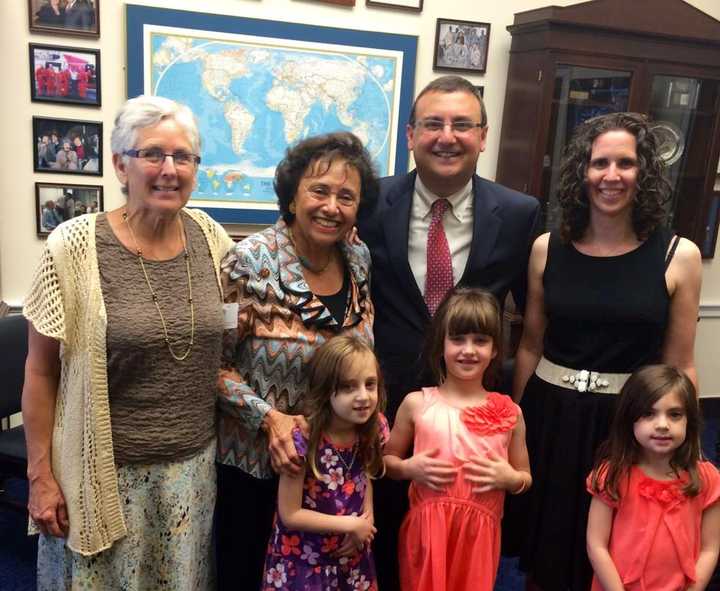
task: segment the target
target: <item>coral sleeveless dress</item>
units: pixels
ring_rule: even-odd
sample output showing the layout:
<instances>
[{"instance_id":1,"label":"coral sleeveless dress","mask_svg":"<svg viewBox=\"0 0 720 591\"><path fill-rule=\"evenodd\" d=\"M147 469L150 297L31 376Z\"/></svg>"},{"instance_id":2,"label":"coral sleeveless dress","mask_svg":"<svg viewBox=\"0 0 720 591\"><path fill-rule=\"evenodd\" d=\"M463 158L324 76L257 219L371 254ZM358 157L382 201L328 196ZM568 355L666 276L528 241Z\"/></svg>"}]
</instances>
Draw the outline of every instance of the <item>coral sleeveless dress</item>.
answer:
<instances>
[{"instance_id":1,"label":"coral sleeveless dress","mask_svg":"<svg viewBox=\"0 0 720 591\"><path fill-rule=\"evenodd\" d=\"M401 587L403 591L492 591L498 566L500 551L500 523L505 492L497 490L481 494L473 493L471 483L465 480L462 468L454 483L439 492L413 482L409 487L410 509L401 527L399 549ZM489 392L484 404L476 407L460 408L445 401L436 388L424 388L423 404L415 419L414 453L437 448L441 451L434 457L451 462L459 468L473 455L485 456L490 449L505 459L509 444L520 410L508 396Z\"/></svg>"}]
</instances>

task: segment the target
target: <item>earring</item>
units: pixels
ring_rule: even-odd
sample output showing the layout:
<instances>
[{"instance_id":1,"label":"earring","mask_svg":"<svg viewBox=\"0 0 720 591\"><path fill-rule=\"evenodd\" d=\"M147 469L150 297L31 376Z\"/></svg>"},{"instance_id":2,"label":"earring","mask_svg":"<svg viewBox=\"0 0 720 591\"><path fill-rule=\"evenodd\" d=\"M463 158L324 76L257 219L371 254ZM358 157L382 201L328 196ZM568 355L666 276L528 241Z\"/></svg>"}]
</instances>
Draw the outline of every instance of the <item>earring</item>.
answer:
<instances>
[{"instance_id":1,"label":"earring","mask_svg":"<svg viewBox=\"0 0 720 591\"><path fill-rule=\"evenodd\" d=\"M289 203L289 211L291 214L295 214L296 212L296 206L294 201L291 201L290 205Z\"/></svg>"}]
</instances>

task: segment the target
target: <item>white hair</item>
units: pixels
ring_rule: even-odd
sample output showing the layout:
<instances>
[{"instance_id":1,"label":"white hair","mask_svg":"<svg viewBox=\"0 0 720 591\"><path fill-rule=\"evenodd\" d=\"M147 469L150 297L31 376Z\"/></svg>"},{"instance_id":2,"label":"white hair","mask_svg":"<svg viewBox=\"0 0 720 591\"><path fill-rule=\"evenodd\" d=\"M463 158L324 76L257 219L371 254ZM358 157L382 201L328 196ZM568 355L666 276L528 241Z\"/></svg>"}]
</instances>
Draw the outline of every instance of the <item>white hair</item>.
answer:
<instances>
[{"instance_id":1,"label":"white hair","mask_svg":"<svg viewBox=\"0 0 720 591\"><path fill-rule=\"evenodd\" d=\"M111 137L111 152L122 156L124 151L135 147L138 131L145 128L154 126L166 119L173 119L184 131L187 135L194 153L199 155L201 146L200 136L196 120L191 110L185 105L176 102L170 99L158 96L141 95L126 101L120 109L116 116Z\"/></svg>"}]
</instances>

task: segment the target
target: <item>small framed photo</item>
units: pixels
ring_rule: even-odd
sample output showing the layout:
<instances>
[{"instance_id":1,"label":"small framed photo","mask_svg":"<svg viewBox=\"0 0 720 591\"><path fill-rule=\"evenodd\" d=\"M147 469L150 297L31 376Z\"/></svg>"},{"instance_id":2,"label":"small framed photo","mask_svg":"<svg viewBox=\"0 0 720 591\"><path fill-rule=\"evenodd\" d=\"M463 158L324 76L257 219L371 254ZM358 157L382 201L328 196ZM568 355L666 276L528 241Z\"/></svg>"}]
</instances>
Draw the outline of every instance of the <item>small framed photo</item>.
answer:
<instances>
[{"instance_id":1,"label":"small framed photo","mask_svg":"<svg viewBox=\"0 0 720 591\"><path fill-rule=\"evenodd\" d=\"M30 63L31 100L35 102L66 103L90 106L101 106L100 66L100 50L35 44L29 44Z\"/></svg>"},{"instance_id":2,"label":"small framed photo","mask_svg":"<svg viewBox=\"0 0 720 591\"><path fill-rule=\"evenodd\" d=\"M102 122L97 122L40 117L33 117L34 172L45 172L102 176Z\"/></svg>"},{"instance_id":3,"label":"small framed photo","mask_svg":"<svg viewBox=\"0 0 720 591\"><path fill-rule=\"evenodd\" d=\"M444 19L437 19L433 66L433 70L445 70L462 71L472 73L484 73L486 69L490 30L490 23L484 23Z\"/></svg>"},{"instance_id":4,"label":"small framed photo","mask_svg":"<svg viewBox=\"0 0 720 591\"><path fill-rule=\"evenodd\" d=\"M423 7L423 0L366 0L366 4L369 6L375 6L389 8L394 8L411 11L421 12Z\"/></svg>"},{"instance_id":5,"label":"small framed photo","mask_svg":"<svg viewBox=\"0 0 720 591\"><path fill-rule=\"evenodd\" d=\"M99 38L99 6L100 0L27 0L28 4L30 32L49 33L62 35L91 37Z\"/></svg>"},{"instance_id":6,"label":"small framed photo","mask_svg":"<svg viewBox=\"0 0 720 591\"><path fill-rule=\"evenodd\" d=\"M104 211L103 188L99 185L78 185L35 182L36 211L36 227L38 236L46 236L59 224L74 217L87 213L95 213Z\"/></svg>"}]
</instances>

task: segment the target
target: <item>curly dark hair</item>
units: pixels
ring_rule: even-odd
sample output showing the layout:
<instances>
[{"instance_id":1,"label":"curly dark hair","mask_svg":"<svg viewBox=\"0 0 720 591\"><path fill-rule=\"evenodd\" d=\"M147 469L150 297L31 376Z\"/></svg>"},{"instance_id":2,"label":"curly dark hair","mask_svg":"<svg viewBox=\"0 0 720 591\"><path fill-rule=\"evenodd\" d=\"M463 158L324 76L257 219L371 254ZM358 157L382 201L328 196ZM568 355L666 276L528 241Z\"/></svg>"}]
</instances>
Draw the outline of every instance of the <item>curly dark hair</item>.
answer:
<instances>
[{"instance_id":1,"label":"curly dark hair","mask_svg":"<svg viewBox=\"0 0 720 591\"><path fill-rule=\"evenodd\" d=\"M359 139L350 132L337 132L311 137L303 140L288 149L284 158L278 165L275 172L274 189L278 198L279 208L284 221L289 224L294 220L295 216L290 210L290 204L294 200L300 181L313 164L321 162L324 167L313 172L318 175L326 174L335 159L343 160L350 166L356 169L359 174L361 182L361 195L358 215L363 210L372 208L377 199L379 188L378 179L369 154Z\"/></svg>"},{"instance_id":2,"label":"curly dark hair","mask_svg":"<svg viewBox=\"0 0 720 591\"><path fill-rule=\"evenodd\" d=\"M665 165L658 153L657 141L651 124L644 114L621 112L594 117L579 125L566 149L562 164L558 188L558 203L561 211L560 236L566 242L581 239L588 227L590 215L589 200L586 188L586 175L594 141L602 134L616 130L624 130L636 137L638 166L637 192L634 199L632 213L633 228L638 239L645 240L666 218L664 206L671 194L671 186L664 174Z\"/></svg>"}]
</instances>

